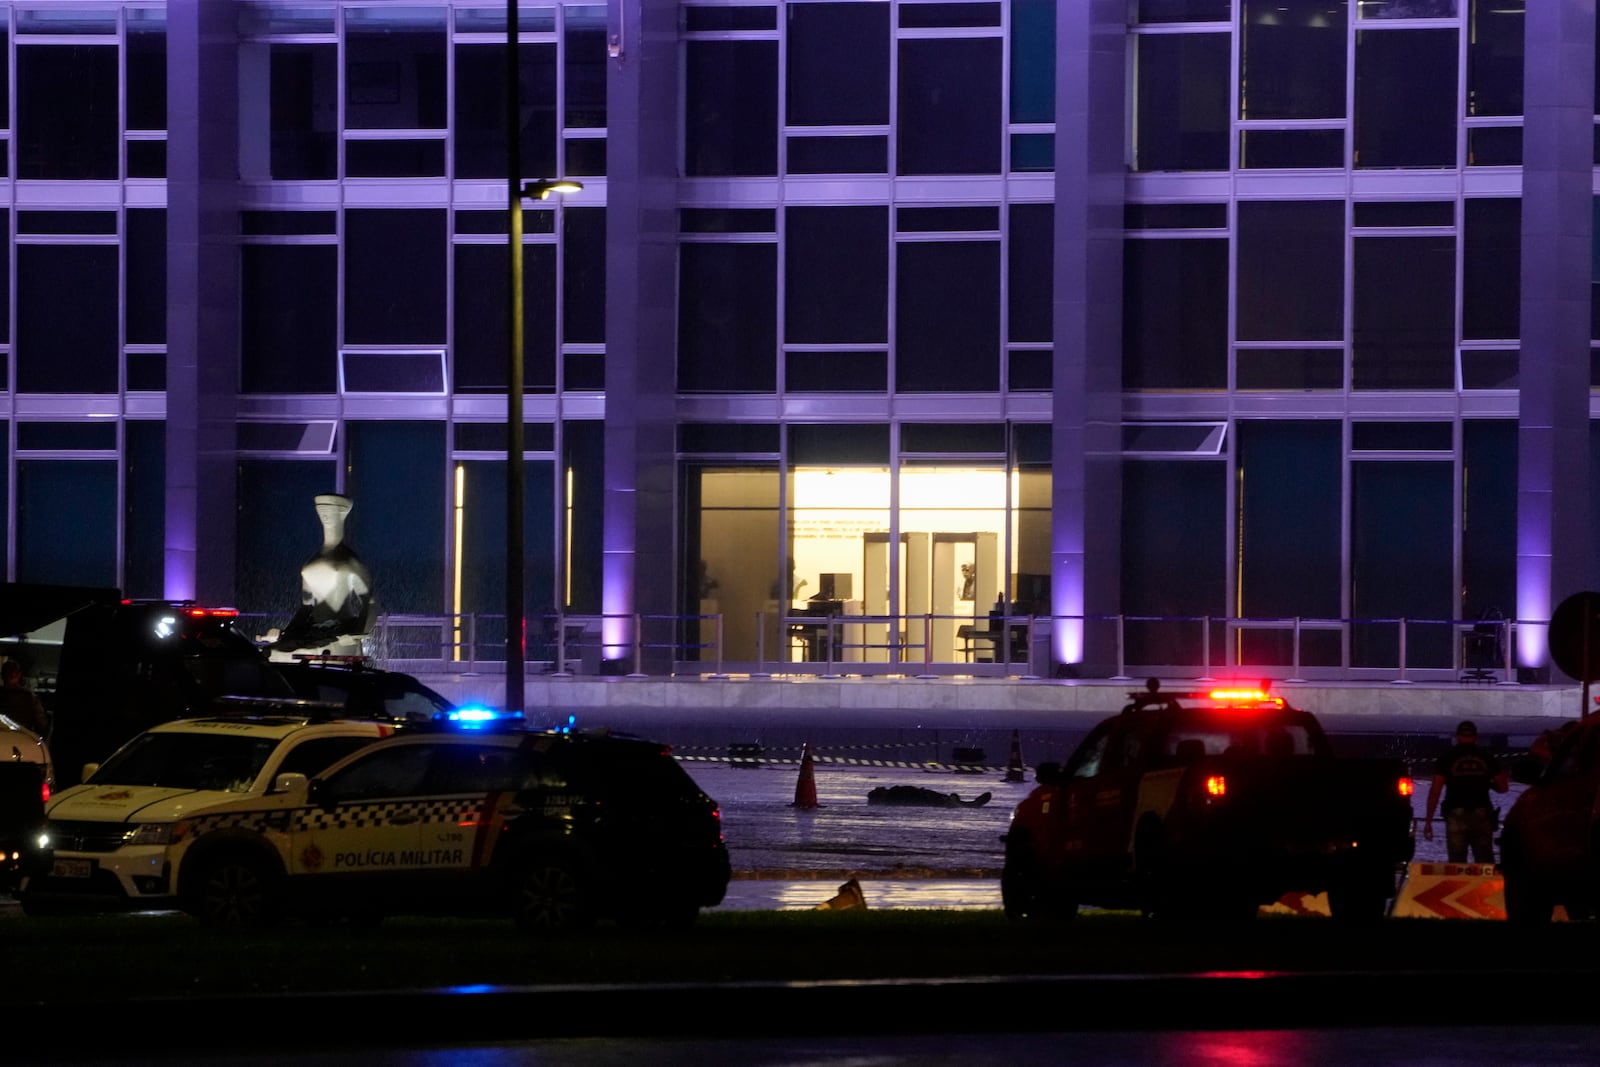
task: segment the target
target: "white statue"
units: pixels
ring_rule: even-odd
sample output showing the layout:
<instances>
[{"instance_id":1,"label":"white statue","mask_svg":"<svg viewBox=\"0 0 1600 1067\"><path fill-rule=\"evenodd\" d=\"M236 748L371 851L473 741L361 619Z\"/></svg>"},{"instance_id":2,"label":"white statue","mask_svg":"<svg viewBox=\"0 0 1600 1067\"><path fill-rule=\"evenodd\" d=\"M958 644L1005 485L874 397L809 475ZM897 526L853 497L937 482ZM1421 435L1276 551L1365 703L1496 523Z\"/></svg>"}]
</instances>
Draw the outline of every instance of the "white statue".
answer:
<instances>
[{"instance_id":1,"label":"white statue","mask_svg":"<svg viewBox=\"0 0 1600 1067\"><path fill-rule=\"evenodd\" d=\"M371 634L377 617L370 572L344 540L345 521L354 504L349 498L334 493L315 496L316 510L323 529L323 545L301 566L301 608L272 642L272 652L286 654L301 650L339 655L359 655L365 652L365 638Z\"/></svg>"}]
</instances>

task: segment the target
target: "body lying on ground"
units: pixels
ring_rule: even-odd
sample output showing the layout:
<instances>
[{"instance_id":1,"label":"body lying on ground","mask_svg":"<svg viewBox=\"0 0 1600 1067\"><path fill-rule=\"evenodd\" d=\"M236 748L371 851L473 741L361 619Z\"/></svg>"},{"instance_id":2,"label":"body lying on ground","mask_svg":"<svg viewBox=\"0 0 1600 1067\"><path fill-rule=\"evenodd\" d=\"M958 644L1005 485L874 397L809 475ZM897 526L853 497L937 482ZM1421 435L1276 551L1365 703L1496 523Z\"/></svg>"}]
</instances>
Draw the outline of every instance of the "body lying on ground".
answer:
<instances>
[{"instance_id":1,"label":"body lying on ground","mask_svg":"<svg viewBox=\"0 0 1600 1067\"><path fill-rule=\"evenodd\" d=\"M980 806L991 800L991 793L986 791L968 800L963 800L956 792L944 793L923 787L903 785L875 787L868 794L868 803L904 806L930 806L935 807Z\"/></svg>"}]
</instances>

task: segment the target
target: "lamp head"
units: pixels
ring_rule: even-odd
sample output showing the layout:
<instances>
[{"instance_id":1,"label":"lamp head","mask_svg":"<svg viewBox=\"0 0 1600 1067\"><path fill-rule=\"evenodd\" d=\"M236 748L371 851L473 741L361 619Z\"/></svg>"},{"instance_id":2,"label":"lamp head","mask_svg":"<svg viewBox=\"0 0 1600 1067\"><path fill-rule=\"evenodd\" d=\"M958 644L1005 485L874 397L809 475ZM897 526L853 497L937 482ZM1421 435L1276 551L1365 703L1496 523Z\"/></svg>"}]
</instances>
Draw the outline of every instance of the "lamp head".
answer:
<instances>
[{"instance_id":1,"label":"lamp head","mask_svg":"<svg viewBox=\"0 0 1600 1067\"><path fill-rule=\"evenodd\" d=\"M526 182L521 189L521 196L528 199L545 200L553 193L567 194L581 191L583 187L580 182L567 179L540 179Z\"/></svg>"}]
</instances>

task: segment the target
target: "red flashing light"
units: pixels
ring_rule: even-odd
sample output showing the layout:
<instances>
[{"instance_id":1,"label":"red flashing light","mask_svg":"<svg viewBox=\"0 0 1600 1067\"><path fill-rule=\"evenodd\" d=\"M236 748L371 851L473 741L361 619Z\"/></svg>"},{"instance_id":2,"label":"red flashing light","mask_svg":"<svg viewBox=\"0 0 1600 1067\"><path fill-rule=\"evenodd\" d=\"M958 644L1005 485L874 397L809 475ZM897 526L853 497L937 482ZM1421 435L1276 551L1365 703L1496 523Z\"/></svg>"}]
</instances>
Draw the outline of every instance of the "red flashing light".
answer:
<instances>
[{"instance_id":1,"label":"red flashing light","mask_svg":"<svg viewBox=\"0 0 1600 1067\"><path fill-rule=\"evenodd\" d=\"M1226 778L1222 775L1209 775L1205 780L1204 787L1207 795L1211 797L1221 797L1226 795Z\"/></svg>"},{"instance_id":2,"label":"red flashing light","mask_svg":"<svg viewBox=\"0 0 1600 1067\"><path fill-rule=\"evenodd\" d=\"M1415 792L1415 784L1413 779L1409 777L1401 777L1398 781L1397 786L1398 794L1403 797L1409 798L1413 796Z\"/></svg>"},{"instance_id":3,"label":"red flashing light","mask_svg":"<svg viewBox=\"0 0 1600 1067\"><path fill-rule=\"evenodd\" d=\"M1264 705L1281 709L1284 705L1283 698L1268 695L1263 689L1221 689L1211 690L1208 694L1209 698L1220 703L1235 705Z\"/></svg>"},{"instance_id":4,"label":"red flashing light","mask_svg":"<svg viewBox=\"0 0 1600 1067\"><path fill-rule=\"evenodd\" d=\"M239 610L232 608L213 608L191 607L184 610L189 617L200 618L214 617L219 618L228 618L237 617Z\"/></svg>"}]
</instances>

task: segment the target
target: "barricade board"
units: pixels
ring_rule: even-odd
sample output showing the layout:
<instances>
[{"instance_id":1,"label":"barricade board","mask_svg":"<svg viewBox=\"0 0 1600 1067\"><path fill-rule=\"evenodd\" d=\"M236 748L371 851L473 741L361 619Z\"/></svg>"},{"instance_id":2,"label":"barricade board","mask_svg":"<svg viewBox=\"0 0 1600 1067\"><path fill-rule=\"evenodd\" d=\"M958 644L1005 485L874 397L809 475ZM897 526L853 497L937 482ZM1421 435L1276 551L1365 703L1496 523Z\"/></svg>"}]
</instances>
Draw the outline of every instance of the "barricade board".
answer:
<instances>
[{"instance_id":1,"label":"barricade board","mask_svg":"<svg viewBox=\"0 0 1600 1067\"><path fill-rule=\"evenodd\" d=\"M1406 878L1391 913L1395 917L1505 920L1503 878L1494 864L1409 863Z\"/></svg>"}]
</instances>

